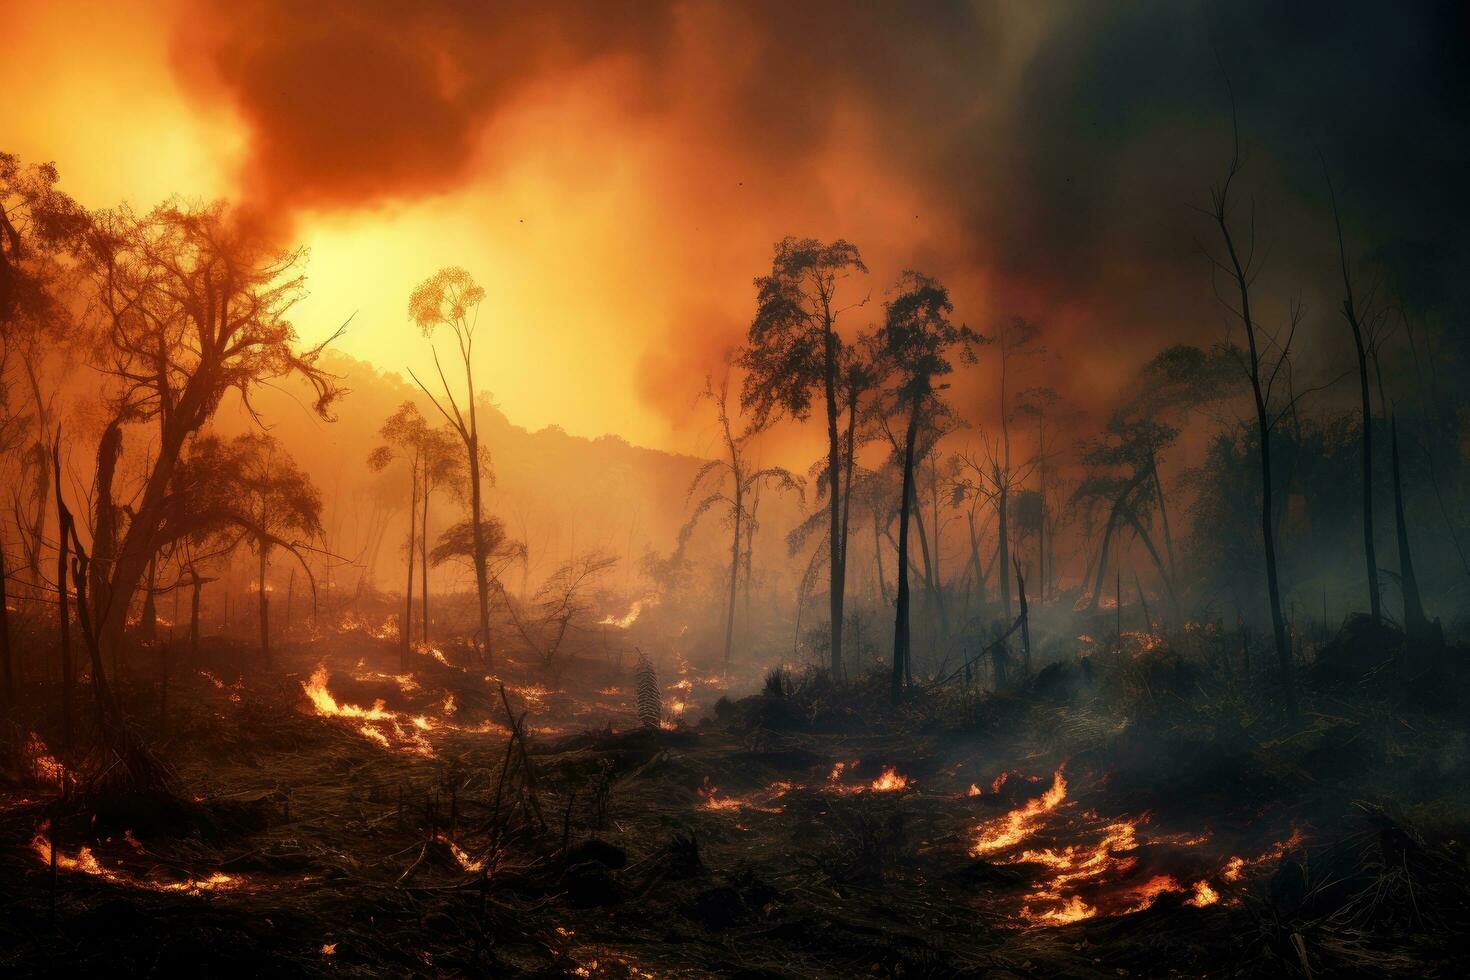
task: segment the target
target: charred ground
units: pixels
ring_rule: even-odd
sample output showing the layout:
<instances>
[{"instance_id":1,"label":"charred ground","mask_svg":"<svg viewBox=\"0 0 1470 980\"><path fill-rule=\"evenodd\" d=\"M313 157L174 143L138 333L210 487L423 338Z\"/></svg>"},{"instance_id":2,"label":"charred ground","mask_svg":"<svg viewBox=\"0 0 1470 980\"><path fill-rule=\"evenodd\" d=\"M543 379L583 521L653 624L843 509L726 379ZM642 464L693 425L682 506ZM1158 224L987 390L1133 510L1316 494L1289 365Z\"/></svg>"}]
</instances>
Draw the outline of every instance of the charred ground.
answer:
<instances>
[{"instance_id":1,"label":"charred ground","mask_svg":"<svg viewBox=\"0 0 1470 980\"><path fill-rule=\"evenodd\" d=\"M397 646L360 622L281 644L277 671L236 674L241 652L225 640L204 645L199 664L175 665L164 705L158 676L129 671L120 689L131 718L174 769L171 790L130 791L114 766L62 770L52 754L58 720L43 714L11 743L3 819L4 970L18 977L109 970L129 975L924 976L1460 976L1468 964L1453 937L1470 922L1465 843L1466 727L1462 708L1440 695L1465 680L1463 652L1446 648L1417 683L1384 687L1399 642L1354 620L1304 664L1305 720L1284 724L1231 638L1204 628L1089 645L1000 695L955 681L926 687L893 710L881 672L840 688L819 672L770 675L762 693L731 701L713 679L682 662L659 663L663 725L639 724L632 658L576 661L554 678L511 662L481 669L468 648L422 648L403 672Z\"/></svg>"}]
</instances>

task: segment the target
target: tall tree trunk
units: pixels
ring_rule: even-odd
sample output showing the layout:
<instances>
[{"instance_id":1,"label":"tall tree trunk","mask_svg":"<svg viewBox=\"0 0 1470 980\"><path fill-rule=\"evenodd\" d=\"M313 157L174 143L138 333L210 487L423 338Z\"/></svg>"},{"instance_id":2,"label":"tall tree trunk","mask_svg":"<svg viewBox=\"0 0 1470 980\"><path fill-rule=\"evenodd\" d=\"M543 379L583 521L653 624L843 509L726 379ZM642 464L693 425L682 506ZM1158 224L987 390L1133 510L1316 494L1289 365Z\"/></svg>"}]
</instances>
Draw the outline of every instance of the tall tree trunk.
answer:
<instances>
[{"instance_id":1,"label":"tall tree trunk","mask_svg":"<svg viewBox=\"0 0 1470 980\"><path fill-rule=\"evenodd\" d=\"M1255 410L1261 474L1260 519L1269 602L1278 666L1289 719L1295 723L1297 712L1291 648L1283 615L1277 563L1275 529L1273 523L1273 490L1271 443L1272 428L1261 371L1261 353L1257 345L1256 329L1250 306L1250 278L1242 264L1229 228L1225 207L1226 189L1222 188L1218 196L1215 217L1230 259L1232 276L1240 297L1239 313L1248 340L1249 371Z\"/></svg>"},{"instance_id":2,"label":"tall tree trunk","mask_svg":"<svg viewBox=\"0 0 1470 980\"><path fill-rule=\"evenodd\" d=\"M195 571L193 575L191 602L189 639L191 663L198 664L200 628L200 612L203 583Z\"/></svg>"},{"instance_id":3,"label":"tall tree trunk","mask_svg":"<svg viewBox=\"0 0 1470 980\"><path fill-rule=\"evenodd\" d=\"M1361 406L1362 446L1361 489L1362 498L1364 553L1372 619L1375 624L1380 623L1382 615L1380 587L1374 535L1372 431L1372 414L1366 351L1360 327L1355 314L1351 312L1351 299L1346 304L1356 350L1359 371Z\"/></svg>"},{"instance_id":4,"label":"tall tree trunk","mask_svg":"<svg viewBox=\"0 0 1470 980\"><path fill-rule=\"evenodd\" d=\"M14 705L14 683L8 607L7 571L4 548L3 537L0 537L0 672L3 672L3 691L4 707L8 710Z\"/></svg>"},{"instance_id":5,"label":"tall tree trunk","mask_svg":"<svg viewBox=\"0 0 1470 980\"><path fill-rule=\"evenodd\" d=\"M267 576L270 544L263 538L258 543L258 582L259 640L262 663L269 667L271 658L269 636L269 596L267 590Z\"/></svg>"},{"instance_id":6,"label":"tall tree trunk","mask_svg":"<svg viewBox=\"0 0 1470 980\"><path fill-rule=\"evenodd\" d=\"M464 359L469 396L468 410L470 419L468 446L471 489L472 530L480 632L485 663L489 664L493 658L490 629L488 565L487 547L482 526L482 495L475 391L473 385L469 352L466 348Z\"/></svg>"},{"instance_id":7,"label":"tall tree trunk","mask_svg":"<svg viewBox=\"0 0 1470 980\"><path fill-rule=\"evenodd\" d=\"M844 542L841 521L841 446L838 433L837 378L839 340L835 331L828 301L824 296L824 375L828 438L829 518L829 597L831 674L835 679L841 675L845 572L844 561Z\"/></svg>"},{"instance_id":8,"label":"tall tree trunk","mask_svg":"<svg viewBox=\"0 0 1470 980\"><path fill-rule=\"evenodd\" d=\"M740 566L743 499L741 483L741 475L737 467L734 471L735 485L733 514L734 524L732 538L730 577L727 601L723 664L724 676L728 679L729 675L733 643L733 634Z\"/></svg>"},{"instance_id":9,"label":"tall tree trunk","mask_svg":"<svg viewBox=\"0 0 1470 980\"><path fill-rule=\"evenodd\" d=\"M1179 610L1179 604L1175 594L1173 579L1160 554L1146 528L1138 518L1135 512L1129 509L1126 515L1138 538L1144 545L1159 574L1171 604L1174 613L1177 619Z\"/></svg>"},{"instance_id":10,"label":"tall tree trunk","mask_svg":"<svg viewBox=\"0 0 1470 980\"><path fill-rule=\"evenodd\" d=\"M1176 563L1171 528L1168 517L1163 487L1154 448L1150 445L1149 456L1149 465L1152 472L1154 485L1168 563L1168 567L1171 577L1176 567Z\"/></svg>"},{"instance_id":11,"label":"tall tree trunk","mask_svg":"<svg viewBox=\"0 0 1470 980\"><path fill-rule=\"evenodd\" d=\"M893 668L891 680L891 699L895 704L901 699L904 683L910 672L909 662L911 654L910 639L910 601L908 575L908 528L914 493L914 444L917 430L919 403L917 397L911 408L904 449L903 486L901 497L898 557L896 617L895 623Z\"/></svg>"},{"instance_id":12,"label":"tall tree trunk","mask_svg":"<svg viewBox=\"0 0 1470 980\"><path fill-rule=\"evenodd\" d=\"M1372 430L1372 409L1368 375L1368 355L1355 300L1339 215L1330 176L1327 177L1339 249L1340 266L1344 287L1343 313L1351 328L1357 358L1360 387L1362 437L1361 484L1363 523L1364 553L1372 619L1375 625L1380 624L1382 617L1381 594L1374 531Z\"/></svg>"},{"instance_id":13,"label":"tall tree trunk","mask_svg":"<svg viewBox=\"0 0 1470 980\"><path fill-rule=\"evenodd\" d=\"M934 550L932 559L922 508L917 499L917 487L915 487L915 498L913 502L912 515L919 539L927 602L930 607L939 614L941 631L946 640L950 632L947 607L939 585L937 570L937 530Z\"/></svg>"},{"instance_id":14,"label":"tall tree trunk","mask_svg":"<svg viewBox=\"0 0 1470 980\"><path fill-rule=\"evenodd\" d=\"M887 605L891 601L884 571L883 564L881 542L881 534L879 524L879 515L876 508L873 513L873 532L875 555L875 564L880 594L883 604Z\"/></svg>"},{"instance_id":15,"label":"tall tree trunk","mask_svg":"<svg viewBox=\"0 0 1470 980\"><path fill-rule=\"evenodd\" d=\"M156 534L171 503L170 485L186 440L193 430L188 428L190 413L181 409L176 419L164 425L158 443L156 456L136 510L119 545L110 553L116 557L105 565L105 595L92 597L93 607L99 613L93 617L99 646L115 660L122 638L129 607L150 561L157 552ZM121 437L114 428L118 423L115 419L104 436L104 447L99 451L98 518L115 523L116 508L111 495L112 472L121 449ZM116 436L109 450L105 444L115 432ZM101 538L96 544L108 546L108 538ZM101 474L106 469L106 494Z\"/></svg>"},{"instance_id":16,"label":"tall tree trunk","mask_svg":"<svg viewBox=\"0 0 1470 980\"><path fill-rule=\"evenodd\" d=\"M288 588L284 610L282 628L284 633L289 633L291 627L292 617L292 610L294 599L294 582L295 568L292 567L288 576Z\"/></svg>"},{"instance_id":17,"label":"tall tree trunk","mask_svg":"<svg viewBox=\"0 0 1470 980\"><path fill-rule=\"evenodd\" d=\"M858 397L856 390L849 390L848 420L844 458L844 472L840 537L841 541L840 553L843 565L842 577L845 602L846 559L849 552L852 491L855 466L855 446ZM841 662L840 655L833 655L834 680L843 680L845 665Z\"/></svg>"},{"instance_id":18,"label":"tall tree trunk","mask_svg":"<svg viewBox=\"0 0 1470 980\"><path fill-rule=\"evenodd\" d=\"M1015 561L1014 565L1019 603L1021 631L1022 662L1024 675L1030 675L1032 666L1031 655L1031 644L1029 626L1029 612L1025 589L1025 582L1019 562Z\"/></svg>"},{"instance_id":19,"label":"tall tree trunk","mask_svg":"<svg viewBox=\"0 0 1470 980\"><path fill-rule=\"evenodd\" d=\"M404 615L400 630L400 670L404 672L408 671L409 655L412 639L413 594L417 537L417 513L419 493L419 462L416 456L412 462L411 499L409 510L410 518L410 526L407 544L407 576Z\"/></svg>"},{"instance_id":20,"label":"tall tree trunk","mask_svg":"<svg viewBox=\"0 0 1470 980\"><path fill-rule=\"evenodd\" d=\"M429 586L428 579L429 571L428 548L429 533L428 529L430 485L428 475L426 470L422 498L422 517L419 530L421 582L421 624L422 640L426 648L430 642L430 629L429 625L430 609Z\"/></svg>"},{"instance_id":21,"label":"tall tree trunk","mask_svg":"<svg viewBox=\"0 0 1470 980\"><path fill-rule=\"evenodd\" d=\"M69 531L62 508L58 507L58 545L57 570L59 653L61 660L63 721L63 748L69 753L72 747L74 734L73 707L74 666L70 640L69 592L67 574L69 551ZM59 432L52 448L53 472L58 498L60 493Z\"/></svg>"},{"instance_id":22,"label":"tall tree trunk","mask_svg":"<svg viewBox=\"0 0 1470 980\"><path fill-rule=\"evenodd\" d=\"M1008 506L1008 486L1009 472L1002 473L997 466L995 475L998 492L997 498L1000 580L1005 621L1012 622L1012 600L1010 574L1011 570L1009 539Z\"/></svg>"},{"instance_id":23,"label":"tall tree trunk","mask_svg":"<svg viewBox=\"0 0 1470 980\"><path fill-rule=\"evenodd\" d=\"M155 587L156 589L156 577L157 555L155 554L148 562L145 584L143 606L141 616L141 634L144 641L149 644L156 643L158 638Z\"/></svg>"}]
</instances>

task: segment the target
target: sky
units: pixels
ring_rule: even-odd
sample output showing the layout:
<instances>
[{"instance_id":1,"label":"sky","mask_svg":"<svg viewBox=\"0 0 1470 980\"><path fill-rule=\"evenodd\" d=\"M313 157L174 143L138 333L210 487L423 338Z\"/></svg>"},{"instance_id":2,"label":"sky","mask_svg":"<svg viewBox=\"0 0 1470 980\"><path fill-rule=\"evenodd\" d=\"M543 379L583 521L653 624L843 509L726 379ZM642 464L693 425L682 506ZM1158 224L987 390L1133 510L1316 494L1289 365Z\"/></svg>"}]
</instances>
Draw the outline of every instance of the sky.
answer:
<instances>
[{"instance_id":1,"label":"sky","mask_svg":"<svg viewBox=\"0 0 1470 980\"><path fill-rule=\"evenodd\" d=\"M304 341L318 340L352 317L340 349L388 370L429 368L429 347L406 317L409 291L443 265L465 266L486 289L475 378L517 423L686 451L706 450L710 432L693 406L704 377L743 336L773 243L786 235L849 239L861 248L872 275L852 284L848 331L877 321L888 285L909 267L941 277L953 291L957 318L984 332L1016 315L1042 325L1049 354L1027 370L1097 417L1141 362L1166 343L1222 340L1230 324L1210 286L1208 225L1197 211L1229 156L1232 90L1247 158L1241 200L1253 205L1268 262L1260 284L1268 319L1300 299L1312 310L1308 336L1334 352L1334 252L1321 169L1331 167L1352 248L1398 300L1449 313L1469 306L1456 283L1466 257L1469 73L1465 5L1267 2L995 3L545 3L235 0L0 0L0 145L28 161L55 160L65 188L88 207L148 207L171 195L227 199L266 217L286 245L306 247L310 294L294 316ZM954 387L962 414L984 415L995 386L984 360Z\"/></svg>"}]
</instances>

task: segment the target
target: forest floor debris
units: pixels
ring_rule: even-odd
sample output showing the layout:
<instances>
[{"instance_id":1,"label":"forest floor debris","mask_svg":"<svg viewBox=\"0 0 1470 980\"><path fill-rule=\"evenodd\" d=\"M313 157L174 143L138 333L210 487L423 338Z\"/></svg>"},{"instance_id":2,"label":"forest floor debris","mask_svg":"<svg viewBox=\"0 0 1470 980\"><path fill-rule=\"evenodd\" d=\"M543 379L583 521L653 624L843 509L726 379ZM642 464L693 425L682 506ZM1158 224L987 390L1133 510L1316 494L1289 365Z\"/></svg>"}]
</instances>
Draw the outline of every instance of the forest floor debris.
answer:
<instances>
[{"instance_id":1,"label":"forest floor debris","mask_svg":"<svg viewBox=\"0 0 1470 980\"><path fill-rule=\"evenodd\" d=\"M581 664L578 683L550 684L512 662L478 670L460 654L416 655L405 672L391 643L353 634L281 651L295 669L275 683L222 682L237 652L222 647L172 688L167 717L149 716L150 684L122 685L133 712L173 764L189 796L89 797L38 733L25 732L0 801L0 969L14 977L109 969L158 975L509 976L1346 976L1408 968L1423 976L1462 976L1468 961L1450 937L1470 923L1465 836L1466 732L1459 721L1387 712L1369 703L1322 699L1310 725L1283 735L1261 720L1239 730L1161 684L1126 717L1098 703L1121 667L1100 664L1090 684L1048 682L1002 698L932 690L895 713L880 706L882 679L842 694L872 720L845 728L830 709L833 689L816 681L734 702L723 721L640 728L626 676ZM524 757L506 748L511 731L524 732ZM712 716L713 705L695 705L684 718Z\"/></svg>"}]
</instances>

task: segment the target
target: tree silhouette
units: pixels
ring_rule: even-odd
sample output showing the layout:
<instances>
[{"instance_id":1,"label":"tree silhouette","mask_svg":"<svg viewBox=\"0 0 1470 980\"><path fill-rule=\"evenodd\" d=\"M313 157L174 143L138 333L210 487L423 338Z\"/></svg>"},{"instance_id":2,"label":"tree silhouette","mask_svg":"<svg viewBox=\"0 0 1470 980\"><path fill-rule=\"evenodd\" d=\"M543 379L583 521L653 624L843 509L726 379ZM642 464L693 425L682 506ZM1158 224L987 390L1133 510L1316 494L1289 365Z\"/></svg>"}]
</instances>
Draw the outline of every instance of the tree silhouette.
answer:
<instances>
[{"instance_id":1,"label":"tree silhouette","mask_svg":"<svg viewBox=\"0 0 1470 980\"><path fill-rule=\"evenodd\" d=\"M248 434L234 440L234 449L240 456L241 478L239 484L243 509L253 523L249 533L258 559L257 587L261 654L268 663L270 655L268 568L272 549L290 533L310 536L321 535L321 497L309 478L270 435Z\"/></svg>"},{"instance_id":2,"label":"tree silhouette","mask_svg":"<svg viewBox=\"0 0 1470 980\"><path fill-rule=\"evenodd\" d=\"M999 369L998 411L1000 428L999 444L989 452L994 505L998 516L998 562L1003 605L1006 621L1011 621L1012 609L1010 507L1011 495L1020 488L1025 478L1014 479L1010 425L1016 414L1009 397L1009 377L1012 359L1042 353L1039 327L1019 317L1015 317L995 332Z\"/></svg>"},{"instance_id":3,"label":"tree silhouette","mask_svg":"<svg viewBox=\"0 0 1470 980\"><path fill-rule=\"evenodd\" d=\"M1251 307L1251 286L1260 270L1254 254L1254 229L1243 252L1232 226L1230 193L1243 167L1232 92L1232 154L1223 178L1212 187L1208 215L1215 225L1225 251L1224 261L1211 256L1212 274L1224 274L1238 298L1238 307L1221 300L1243 327L1247 343L1244 368L1252 390L1261 471L1260 518L1268 596L1276 652L1288 716L1294 723L1297 713L1295 692L1292 674L1292 652L1281 600L1274 521L1271 436L1276 424L1295 402L1295 398L1280 412L1273 403L1274 386L1283 368L1289 365L1292 344L1301 318L1297 310L1284 337L1278 338L1261 329Z\"/></svg>"},{"instance_id":4,"label":"tree silhouette","mask_svg":"<svg viewBox=\"0 0 1470 980\"><path fill-rule=\"evenodd\" d=\"M1108 506L1108 517L1104 529L1088 610L1095 610L1099 604L1113 540L1125 523L1143 544L1154 562L1171 603L1177 611L1178 603L1173 576L1147 529L1147 522L1159 499L1149 493L1157 479L1157 462L1160 452L1177 440L1179 429L1148 419L1131 420L1116 413L1109 421L1103 438L1084 445L1080 458L1088 470L1073 495L1073 502L1102 502Z\"/></svg>"},{"instance_id":5,"label":"tree silhouette","mask_svg":"<svg viewBox=\"0 0 1470 980\"><path fill-rule=\"evenodd\" d=\"M112 420L103 436L96 490L96 511L104 517L93 557L101 589L92 597L98 642L104 651L116 649L131 600L149 563L161 545L160 530L170 506L174 475L187 440L212 418L227 392L236 391L249 411L255 387L295 373L315 388L315 411L325 419L342 391L334 378L318 365L320 355L341 330L317 346L298 352L296 333L287 316L304 290L298 270L302 253L272 249L260 230L219 204L197 207L170 202L140 217L126 208L96 214L85 236L84 264L95 283L103 351L101 368L116 384L111 396ZM112 475L122 447L122 425L151 422L157 429L139 498L124 516L112 498Z\"/></svg>"},{"instance_id":6,"label":"tree silhouette","mask_svg":"<svg viewBox=\"0 0 1470 980\"><path fill-rule=\"evenodd\" d=\"M717 389L708 375L702 396L715 406L726 458L707 461L695 475L686 494L686 501L691 500L712 477L720 477L712 490L699 500L678 536L678 554L682 556L685 546L700 520L710 510L723 505L725 512L724 521L732 532L730 573L726 611L723 665L728 678L733 644L735 612L745 523L755 520L749 501L761 485L802 493L802 484L799 478L780 467L759 468L749 463L746 456L749 444L762 428L756 421L737 434L728 410L729 374L727 370Z\"/></svg>"},{"instance_id":7,"label":"tree silhouette","mask_svg":"<svg viewBox=\"0 0 1470 980\"><path fill-rule=\"evenodd\" d=\"M289 548L299 559L302 543L295 535L320 536L322 501L316 487L274 437L267 434L247 433L225 443L215 438L198 439L185 462L175 497L175 519L164 525L162 537L171 541L189 537L200 538L228 527L238 528L256 553L259 642L263 661L270 662L269 593L267 579L271 552L278 546Z\"/></svg>"},{"instance_id":8,"label":"tree silhouette","mask_svg":"<svg viewBox=\"0 0 1470 980\"><path fill-rule=\"evenodd\" d=\"M50 402L43 397L37 373L43 342L58 337L70 316L59 297L59 283L64 273L61 257L72 248L86 221L85 213L71 198L55 188L60 176L53 164L23 166L15 155L0 151L0 459L22 449L18 473L11 488L12 506L21 534L22 555L33 589L41 589L41 547L52 468L48 453ZM12 702L14 684L8 604L11 566L0 534L0 699L6 707ZM34 411L22 412L14 395L15 371L24 374L33 399Z\"/></svg>"},{"instance_id":9,"label":"tree silhouette","mask_svg":"<svg viewBox=\"0 0 1470 980\"><path fill-rule=\"evenodd\" d=\"M417 524L420 492L424 467L424 448L428 426L416 406L406 400L384 423L379 431L386 443L371 450L367 463L374 472L380 472L396 460L407 461L410 472L410 496L407 508L410 520L406 544L407 570L404 612L399 630L400 652L400 668L406 670L412 634L414 576L419 537Z\"/></svg>"},{"instance_id":10,"label":"tree silhouette","mask_svg":"<svg viewBox=\"0 0 1470 980\"><path fill-rule=\"evenodd\" d=\"M502 572L516 562L525 562L528 554L526 544L508 537L504 523L494 516L487 516L482 523L478 535L467 520L458 522L445 530L429 554L430 567L437 567L451 561L469 564L474 562L479 547L477 541L483 545L484 562L483 569L486 582L504 593L499 580Z\"/></svg>"},{"instance_id":11,"label":"tree silhouette","mask_svg":"<svg viewBox=\"0 0 1470 980\"><path fill-rule=\"evenodd\" d=\"M843 610L845 586L845 539L841 479L844 471L839 419L843 385L844 345L835 326L844 310L838 295L842 283L855 273L868 272L857 247L841 239L829 243L789 237L776 244L770 274L756 278L757 308L739 364L747 370L740 400L762 427L779 412L804 421L809 415L813 396L820 391L824 401L827 426L828 458L830 649L833 676L841 675Z\"/></svg>"},{"instance_id":12,"label":"tree silhouette","mask_svg":"<svg viewBox=\"0 0 1470 980\"><path fill-rule=\"evenodd\" d=\"M1360 308L1355 290L1334 188L1324 160L1323 167L1332 207L1344 294L1340 310L1350 328L1354 344L1360 389L1362 455L1361 468L1362 526L1365 562L1372 620L1376 626L1382 624L1382 604L1374 530L1373 466L1373 422L1368 370L1370 354L1376 352L1379 339L1377 333L1383 318L1373 310L1370 296L1366 309ZM1381 402L1382 409L1386 412L1388 407Z\"/></svg>"},{"instance_id":13,"label":"tree silhouette","mask_svg":"<svg viewBox=\"0 0 1470 980\"><path fill-rule=\"evenodd\" d=\"M487 664L492 657L489 611L489 589L488 568L493 550L485 537L487 522L482 505L482 458L477 425L476 396L472 368L473 344L479 309L486 293L463 268L447 267L425 280L411 293L408 312L426 337L431 338L438 327L448 327L454 334L465 374L467 408L462 411L445 375L435 347L434 360L452 415L411 371L415 381L441 412L462 441L469 475L470 519L466 526L473 545L472 563L476 579L481 647Z\"/></svg>"},{"instance_id":14,"label":"tree silhouette","mask_svg":"<svg viewBox=\"0 0 1470 980\"><path fill-rule=\"evenodd\" d=\"M890 412L908 414L902 460L903 485L900 505L896 611L891 696L897 703L906 684L911 682L910 605L908 574L908 527L915 497L915 450L923 418L940 410L940 393L946 386L935 381L953 371L948 352L958 344L966 361L975 361L973 345L982 339L966 326L953 324L948 317L954 309L946 288L935 279L912 272L905 272L894 288L895 297L886 304L886 317L876 336L875 345L889 383Z\"/></svg>"}]
</instances>

